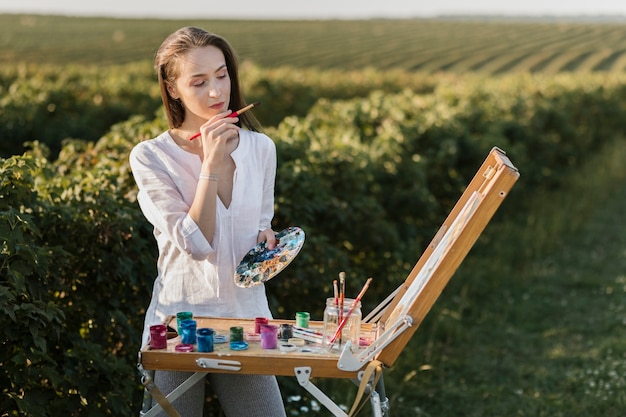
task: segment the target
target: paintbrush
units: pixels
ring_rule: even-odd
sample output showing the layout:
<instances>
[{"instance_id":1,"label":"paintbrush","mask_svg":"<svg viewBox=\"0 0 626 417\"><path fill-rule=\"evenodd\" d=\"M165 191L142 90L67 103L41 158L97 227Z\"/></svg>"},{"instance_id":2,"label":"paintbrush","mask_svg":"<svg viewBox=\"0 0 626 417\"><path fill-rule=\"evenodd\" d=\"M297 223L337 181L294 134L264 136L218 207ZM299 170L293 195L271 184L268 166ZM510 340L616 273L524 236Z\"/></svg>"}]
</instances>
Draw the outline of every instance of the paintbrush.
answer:
<instances>
[{"instance_id":1,"label":"paintbrush","mask_svg":"<svg viewBox=\"0 0 626 417\"><path fill-rule=\"evenodd\" d=\"M345 292L345 271L344 273L343 271L339 273L339 306L338 323L340 323L343 319L344 304ZM342 342L342 337L340 336L339 341L340 346ZM331 345L332 347L332 342Z\"/></svg>"},{"instance_id":2,"label":"paintbrush","mask_svg":"<svg viewBox=\"0 0 626 417\"><path fill-rule=\"evenodd\" d=\"M366 282L364 286L361 291L354 300L350 308L339 324L339 325L333 337L329 342L329 347L331 347L337 338L359 302L367 290L372 280L371 276Z\"/></svg>"},{"instance_id":3,"label":"paintbrush","mask_svg":"<svg viewBox=\"0 0 626 417\"><path fill-rule=\"evenodd\" d=\"M226 116L231 118L236 117L255 107L260 105L262 103L260 102L255 102L253 103L248 105ZM191 141L201 136L201 133L196 133L196 134L192 136L189 140Z\"/></svg>"}]
</instances>

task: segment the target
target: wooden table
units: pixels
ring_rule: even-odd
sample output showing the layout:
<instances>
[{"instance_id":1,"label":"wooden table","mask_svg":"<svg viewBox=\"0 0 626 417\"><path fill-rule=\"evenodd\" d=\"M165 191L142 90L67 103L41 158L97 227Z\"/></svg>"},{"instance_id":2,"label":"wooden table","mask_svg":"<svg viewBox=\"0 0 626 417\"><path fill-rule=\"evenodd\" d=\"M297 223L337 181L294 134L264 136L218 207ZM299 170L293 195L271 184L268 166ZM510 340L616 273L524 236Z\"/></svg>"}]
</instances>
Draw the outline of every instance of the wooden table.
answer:
<instances>
[{"instance_id":1,"label":"wooden table","mask_svg":"<svg viewBox=\"0 0 626 417\"><path fill-rule=\"evenodd\" d=\"M211 368L210 372L224 373L267 374L286 376L293 376L295 367L306 366L311 367L312 377L351 378L357 378L358 371L343 371L336 366L341 352L335 349L329 351L318 344L308 342L302 347L296 345L296 350L291 352L284 352L279 349L263 349L260 342L248 342L248 349L239 351L230 349L229 343L214 344L214 351L210 353L196 352L175 352L175 346L181 342L180 336L168 340L167 349L161 350L151 350L148 346L141 350L141 362L144 369L151 370L197 371L208 370L198 365L198 359L205 358L220 361L231 361L238 362L238 370ZM230 327L235 326L242 326L245 334L254 332L255 325L254 320L196 317L197 328L209 327L214 330L215 334L228 336ZM361 337L372 340L376 338L376 325L364 323L361 326ZM324 324L320 321L310 321L309 329L322 331ZM270 320L269 324L278 325L285 323L295 325L294 321L286 320ZM170 326L176 328L175 320Z\"/></svg>"}]
</instances>

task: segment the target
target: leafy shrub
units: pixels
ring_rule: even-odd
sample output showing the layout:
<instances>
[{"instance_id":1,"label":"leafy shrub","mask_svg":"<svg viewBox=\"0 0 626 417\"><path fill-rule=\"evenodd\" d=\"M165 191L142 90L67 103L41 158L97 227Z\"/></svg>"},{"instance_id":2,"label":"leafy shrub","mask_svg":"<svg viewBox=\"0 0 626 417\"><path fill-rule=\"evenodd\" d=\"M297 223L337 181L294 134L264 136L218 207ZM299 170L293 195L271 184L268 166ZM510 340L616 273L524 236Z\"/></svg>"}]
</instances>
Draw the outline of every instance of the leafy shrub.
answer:
<instances>
[{"instance_id":1,"label":"leafy shrub","mask_svg":"<svg viewBox=\"0 0 626 417\"><path fill-rule=\"evenodd\" d=\"M46 145L54 159L60 150L62 140L73 137L96 142L113 124L126 120L133 115L152 117L161 104L157 86L149 66L138 64L130 64L123 67L110 67L106 68L74 66L57 67L53 66L30 66L8 67L0 75L0 112L3 122L0 126L0 158L24 153L24 143L36 140Z\"/></svg>"},{"instance_id":2,"label":"leafy shrub","mask_svg":"<svg viewBox=\"0 0 626 417\"><path fill-rule=\"evenodd\" d=\"M346 271L354 285L350 290L356 293L368 275L376 278L367 295L374 303L395 288L405 277L492 147L497 146L507 151L524 176L496 218L513 217L515 212L524 212L524 202L534 190L555 188L590 155L617 138L625 129L624 117L626 93L623 82L608 81L600 76L543 78L521 76L490 80L469 77L462 82L439 86L433 94L423 95L408 90L395 95L374 92L366 98L337 102L321 99L303 119L288 118L269 134L276 139L279 155L276 226L300 225L308 234L305 252L276 287L269 284L274 301L289 317L299 306L284 300L300 300L313 294L332 294L330 286L338 271ZM322 296L320 302L311 307L313 314L321 318ZM595 115L584 118L581 113Z\"/></svg>"},{"instance_id":3,"label":"leafy shrub","mask_svg":"<svg viewBox=\"0 0 626 417\"><path fill-rule=\"evenodd\" d=\"M421 94L408 89L392 94L375 91L365 97L341 101L320 98L304 117L288 117L266 133L275 139L279 158L274 229L298 225L308 234L304 250L279 279L268 282L268 292L275 315L289 318L297 310L307 308L315 319L321 319L324 298L331 293L330 285L339 271L347 271L350 293L356 293L368 276L375 278L364 302L365 313L402 281L492 146L506 150L523 175L499 213L499 220L516 221L530 192L558 187L587 156L624 134L625 98L624 78L580 77L543 78L522 76L490 80L469 77L438 85L432 94ZM35 142L26 154L2 160L0 196L0 297L2 307L1 408L8 416L127 415L137 412L141 395L135 364L144 313L155 274L155 247L151 230L135 202L135 186L127 162L128 152L137 141L155 136L166 127L162 117L137 116L115 125L98 141L64 140L58 159L50 161L47 147ZM489 239L489 227L482 239Z\"/></svg>"},{"instance_id":4,"label":"leafy shrub","mask_svg":"<svg viewBox=\"0 0 626 417\"><path fill-rule=\"evenodd\" d=\"M136 331L143 323L142 313L148 301L149 288L144 277L154 275L154 245L150 239L151 233L130 201L124 199L106 177L83 171L83 178L70 178L56 174L43 157L35 156L40 147L31 154L2 161L2 186L0 190L0 233L4 242L0 257L0 296L2 300L2 345L0 378L3 389L0 408L11 415L38 416L71 415L131 415L139 396L138 383L128 373L129 360L136 356L140 341Z\"/></svg>"}]
</instances>

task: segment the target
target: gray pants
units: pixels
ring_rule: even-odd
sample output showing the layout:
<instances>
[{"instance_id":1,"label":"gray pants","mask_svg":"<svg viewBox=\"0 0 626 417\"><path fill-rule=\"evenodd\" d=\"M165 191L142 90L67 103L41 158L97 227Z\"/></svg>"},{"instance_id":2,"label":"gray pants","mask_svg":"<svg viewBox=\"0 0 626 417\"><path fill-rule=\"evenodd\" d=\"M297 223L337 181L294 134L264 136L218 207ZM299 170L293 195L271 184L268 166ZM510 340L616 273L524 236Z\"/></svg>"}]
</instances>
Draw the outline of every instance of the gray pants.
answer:
<instances>
[{"instance_id":1,"label":"gray pants","mask_svg":"<svg viewBox=\"0 0 626 417\"><path fill-rule=\"evenodd\" d=\"M225 416L230 417L244 416L249 417L286 417L285 410L277 381L274 376L259 375L217 374L208 373L207 377L211 388L216 393ZM175 400L172 404L182 417L202 417L205 394L205 380L201 380ZM168 371L155 371L154 382L165 396L192 375L193 373ZM167 417L166 412L160 412L157 417Z\"/></svg>"}]
</instances>

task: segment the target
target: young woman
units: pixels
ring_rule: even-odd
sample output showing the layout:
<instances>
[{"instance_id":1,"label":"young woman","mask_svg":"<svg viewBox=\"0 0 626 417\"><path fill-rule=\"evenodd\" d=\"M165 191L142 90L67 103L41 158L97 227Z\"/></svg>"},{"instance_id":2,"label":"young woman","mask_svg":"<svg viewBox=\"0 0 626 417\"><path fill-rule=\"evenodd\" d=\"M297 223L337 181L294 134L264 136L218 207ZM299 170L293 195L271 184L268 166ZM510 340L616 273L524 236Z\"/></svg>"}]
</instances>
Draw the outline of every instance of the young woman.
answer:
<instances>
[{"instance_id":1,"label":"young woman","mask_svg":"<svg viewBox=\"0 0 626 417\"><path fill-rule=\"evenodd\" d=\"M228 115L245 106L240 87L235 53L224 38L195 27L185 27L167 37L156 53L155 65L170 129L157 137L137 144L130 154L130 165L139 189L138 200L143 213L153 226L159 252L156 277L151 301L146 314L142 345L148 344L149 325L162 323L166 316L189 310L196 316L212 316L241 318L272 317L263 287L238 288L234 283L235 267L244 256L257 242L266 241L269 248L274 247L276 238L272 228L277 149L269 137L258 132L258 124L249 111L235 118ZM285 412L276 378L271 376L208 374L210 384L227 416L284 416ZM182 416L202 416L205 386L202 381L173 403ZM175 388L191 374L182 372L156 371L155 383L165 394Z\"/></svg>"}]
</instances>

